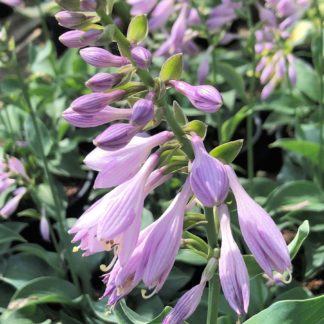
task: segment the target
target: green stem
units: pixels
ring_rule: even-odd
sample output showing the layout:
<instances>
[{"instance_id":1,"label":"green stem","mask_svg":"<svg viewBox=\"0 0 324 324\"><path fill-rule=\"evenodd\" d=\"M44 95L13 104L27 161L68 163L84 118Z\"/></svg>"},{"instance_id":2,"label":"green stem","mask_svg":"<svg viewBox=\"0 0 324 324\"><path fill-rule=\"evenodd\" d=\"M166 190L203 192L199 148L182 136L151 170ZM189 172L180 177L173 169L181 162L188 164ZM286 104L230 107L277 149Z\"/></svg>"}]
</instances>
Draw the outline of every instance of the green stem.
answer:
<instances>
[{"instance_id":1,"label":"green stem","mask_svg":"<svg viewBox=\"0 0 324 324\"><path fill-rule=\"evenodd\" d=\"M208 289L208 303L207 320L206 324L217 324L218 313L218 309L220 290L220 286L218 273L215 273L209 282ZM205 207L205 213L206 219L208 223L206 228L208 243L210 247L210 251L213 252L218 246L218 234L216 228L214 212L214 208Z\"/></svg>"},{"instance_id":2,"label":"green stem","mask_svg":"<svg viewBox=\"0 0 324 324\"><path fill-rule=\"evenodd\" d=\"M253 75L250 79L249 90L249 104L250 112L247 117L246 125L247 131L247 166L248 176L251 193L253 196L254 186L253 182L254 170L254 163L253 140L253 113L254 99L256 87L256 78L255 74L256 68L255 42L254 28L253 24L252 15L251 9L249 5L247 5L247 17L248 27L251 33L250 37L251 41L252 63L252 71Z\"/></svg>"},{"instance_id":3,"label":"green stem","mask_svg":"<svg viewBox=\"0 0 324 324\"><path fill-rule=\"evenodd\" d=\"M47 159L44 151L44 147L43 142L37 120L36 114L33 107L22 75L16 56L14 56L16 71L22 92L25 102L30 114L34 129L35 129L37 144L40 150L40 155L42 162L46 179L47 179L51 193L53 198L54 204L58 218L58 223L60 228L61 236L64 246L67 250L67 261L68 261L72 278L74 284L79 288L79 284L74 267L70 247L69 239L67 235L67 227L65 223L65 217L63 213L62 214L63 208L62 203L60 199L54 182L49 170Z\"/></svg>"},{"instance_id":4,"label":"green stem","mask_svg":"<svg viewBox=\"0 0 324 324\"><path fill-rule=\"evenodd\" d=\"M316 13L320 22L320 32L319 49L320 47L319 58L317 67L317 71L319 78L320 83L319 102L320 110L319 123L320 127L319 140L320 149L319 154L318 180L318 181L321 186L323 186L323 181L322 177L321 166L323 166L324 160L323 162L324 154L324 140L323 136L324 130L324 94L323 73L324 75L323 67L324 63L323 61L324 57L323 46L324 48L323 39L324 35L323 34L324 25L323 24L323 17L322 17L318 0L315 0Z\"/></svg>"}]
</instances>

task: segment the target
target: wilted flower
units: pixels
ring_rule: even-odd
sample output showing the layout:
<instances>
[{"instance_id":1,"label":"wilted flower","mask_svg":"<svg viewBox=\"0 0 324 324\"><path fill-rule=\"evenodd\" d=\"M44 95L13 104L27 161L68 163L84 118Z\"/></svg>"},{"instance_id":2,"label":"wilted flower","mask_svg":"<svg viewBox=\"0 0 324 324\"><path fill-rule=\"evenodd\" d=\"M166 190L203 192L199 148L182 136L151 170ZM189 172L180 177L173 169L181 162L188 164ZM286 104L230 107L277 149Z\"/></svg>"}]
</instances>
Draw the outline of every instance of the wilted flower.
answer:
<instances>
[{"instance_id":1,"label":"wilted flower","mask_svg":"<svg viewBox=\"0 0 324 324\"><path fill-rule=\"evenodd\" d=\"M172 138L173 134L167 131L165 131L149 137L135 136L124 148L114 151L108 151L97 148L87 155L84 162L88 167L99 172L94 185L95 188L109 188L120 184L132 178L137 173L141 166L147 159L151 151L155 146L164 144L164 143Z\"/></svg>"},{"instance_id":2,"label":"wilted flower","mask_svg":"<svg viewBox=\"0 0 324 324\"><path fill-rule=\"evenodd\" d=\"M221 95L217 89L209 85L205 85L193 86L183 81L176 80L172 80L168 82L179 92L186 96L193 105L200 110L208 113L217 112L223 104L223 100Z\"/></svg>"},{"instance_id":3,"label":"wilted flower","mask_svg":"<svg viewBox=\"0 0 324 324\"><path fill-rule=\"evenodd\" d=\"M241 231L244 239L247 245L261 267L267 275L273 278L273 272L275 271L281 274L287 271L287 272L291 273L292 266L287 246L283 237L273 220L263 208L259 205L249 196L240 183L233 169L229 166L225 166L229 181L230 187L234 194L237 206L238 217Z\"/></svg>"},{"instance_id":4,"label":"wilted flower","mask_svg":"<svg viewBox=\"0 0 324 324\"><path fill-rule=\"evenodd\" d=\"M194 150L195 158L192 164L190 178L191 187L195 195L204 206L211 207L220 205L225 199L228 193L229 187L228 179L226 173L224 166L221 162L208 154L204 146L202 139L197 135L193 133L191 141Z\"/></svg>"},{"instance_id":5,"label":"wilted flower","mask_svg":"<svg viewBox=\"0 0 324 324\"><path fill-rule=\"evenodd\" d=\"M240 251L232 235L230 224L229 212L227 206L224 204L219 206L220 226L222 237L222 243L220 252L219 267L219 275L221 284L225 297L231 306L239 316L246 314L248 309L250 292L249 289L249 278L246 266Z\"/></svg>"}]
</instances>

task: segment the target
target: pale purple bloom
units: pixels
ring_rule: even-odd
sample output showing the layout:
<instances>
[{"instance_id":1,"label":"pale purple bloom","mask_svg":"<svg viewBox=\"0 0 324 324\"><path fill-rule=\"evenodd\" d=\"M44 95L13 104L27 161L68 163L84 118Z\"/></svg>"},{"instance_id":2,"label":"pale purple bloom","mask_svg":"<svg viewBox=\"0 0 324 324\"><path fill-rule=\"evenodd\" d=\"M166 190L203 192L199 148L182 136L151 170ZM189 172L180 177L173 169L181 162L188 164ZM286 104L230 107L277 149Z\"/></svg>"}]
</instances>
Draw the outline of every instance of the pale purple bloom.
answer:
<instances>
[{"instance_id":1,"label":"pale purple bloom","mask_svg":"<svg viewBox=\"0 0 324 324\"><path fill-rule=\"evenodd\" d=\"M288 64L288 76L292 86L295 86L297 81L297 76L296 72L295 59L293 55L292 54L288 54L287 56Z\"/></svg>"},{"instance_id":2,"label":"pale purple bloom","mask_svg":"<svg viewBox=\"0 0 324 324\"><path fill-rule=\"evenodd\" d=\"M127 91L121 90L114 90L108 93L93 93L84 95L79 97L72 102L70 106L72 109L79 113L88 114L92 114L97 113L108 105L123 98Z\"/></svg>"},{"instance_id":3,"label":"pale purple bloom","mask_svg":"<svg viewBox=\"0 0 324 324\"><path fill-rule=\"evenodd\" d=\"M94 185L95 188L109 188L120 184L132 178L137 173L141 166L147 159L151 151L155 146L162 145L173 137L173 133L165 131L149 137L136 136L124 147L116 151L109 151L98 148L95 149L86 156L84 163L90 168L99 172Z\"/></svg>"},{"instance_id":4,"label":"pale purple bloom","mask_svg":"<svg viewBox=\"0 0 324 324\"><path fill-rule=\"evenodd\" d=\"M112 271L105 276L106 290L103 297L110 296L108 304L113 305L121 298L127 294L142 280L147 287L155 293L159 291L162 287L173 266L181 241L183 226L183 222L186 205L191 193L189 182L187 179L181 191L175 198L169 207L159 219L143 230L140 235L135 249L132 255L125 264L121 267L119 262L116 263Z\"/></svg>"},{"instance_id":5,"label":"pale purple bloom","mask_svg":"<svg viewBox=\"0 0 324 324\"><path fill-rule=\"evenodd\" d=\"M110 250L116 245L118 245L117 253L121 264L125 265L135 248L140 231L141 219L145 196L145 185L159 158L158 154L152 154L137 174L132 178L126 182L120 185L108 193L86 210L84 214L81 216L70 230L69 233L75 235L72 242L80 241L80 248L85 251L83 255L90 255L97 252L105 250Z\"/></svg>"},{"instance_id":6,"label":"pale purple bloom","mask_svg":"<svg viewBox=\"0 0 324 324\"><path fill-rule=\"evenodd\" d=\"M302 15L305 10L310 6L311 1L309 0L266 0L266 5L271 8L274 9L278 17L283 17L294 16L297 18Z\"/></svg>"},{"instance_id":7,"label":"pale purple bloom","mask_svg":"<svg viewBox=\"0 0 324 324\"><path fill-rule=\"evenodd\" d=\"M50 235L49 224L47 218L46 219L45 215L42 215L40 220L39 227L41 235L43 239L44 240L48 242L50 241Z\"/></svg>"},{"instance_id":8,"label":"pale purple bloom","mask_svg":"<svg viewBox=\"0 0 324 324\"><path fill-rule=\"evenodd\" d=\"M123 73L104 73L100 72L91 77L86 83L86 86L95 92L103 92L116 86L124 78L125 74Z\"/></svg>"},{"instance_id":9,"label":"pale purple bloom","mask_svg":"<svg viewBox=\"0 0 324 324\"><path fill-rule=\"evenodd\" d=\"M88 16L82 13L70 11L61 11L54 15L56 19L61 26L68 28L73 28L86 22L95 16Z\"/></svg>"},{"instance_id":10,"label":"pale purple bloom","mask_svg":"<svg viewBox=\"0 0 324 324\"><path fill-rule=\"evenodd\" d=\"M102 125L112 121L119 120L129 120L132 113L131 109L122 109L106 106L99 111L92 114L77 113L73 108L69 108L63 112L63 118L72 125L77 127L84 128L94 127Z\"/></svg>"},{"instance_id":11,"label":"pale purple bloom","mask_svg":"<svg viewBox=\"0 0 324 324\"><path fill-rule=\"evenodd\" d=\"M259 13L260 20L264 23L269 26L276 27L277 25L277 19L274 13L270 10L265 8L258 3L256 3Z\"/></svg>"},{"instance_id":12,"label":"pale purple bloom","mask_svg":"<svg viewBox=\"0 0 324 324\"><path fill-rule=\"evenodd\" d=\"M114 55L112 54L108 51L102 48L96 47L89 47L81 50L80 51L80 55L84 61L93 66L98 67L121 67L129 63L128 59L126 57Z\"/></svg>"},{"instance_id":13,"label":"pale purple bloom","mask_svg":"<svg viewBox=\"0 0 324 324\"><path fill-rule=\"evenodd\" d=\"M281 274L287 271L290 273L292 268L291 262L287 246L283 237L273 220L263 208L259 205L249 196L240 183L233 169L229 166L225 166L229 181L230 187L234 194L237 206L238 217L241 231L244 239L247 245L261 267L269 277L273 278L273 270Z\"/></svg>"},{"instance_id":14,"label":"pale purple bloom","mask_svg":"<svg viewBox=\"0 0 324 324\"><path fill-rule=\"evenodd\" d=\"M26 192L27 191L26 188L22 187L20 187L13 192L13 196L0 210L0 216L4 218L7 218L13 214L16 210L22 198Z\"/></svg>"},{"instance_id":15,"label":"pale purple bloom","mask_svg":"<svg viewBox=\"0 0 324 324\"><path fill-rule=\"evenodd\" d=\"M60 42L64 44L66 47L73 48L80 48L85 47L91 45L95 45L97 40L101 37L102 33L102 30L100 30L93 29L87 31L77 30L69 31L63 34L59 37Z\"/></svg>"},{"instance_id":16,"label":"pale purple bloom","mask_svg":"<svg viewBox=\"0 0 324 324\"><path fill-rule=\"evenodd\" d=\"M154 115L154 102L150 99L140 99L133 105L132 110L132 115L130 120L133 125L144 126L151 120L153 119Z\"/></svg>"},{"instance_id":17,"label":"pale purple bloom","mask_svg":"<svg viewBox=\"0 0 324 324\"><path fill-rule=\"evenodd\" d=\"M15 157L10 157L8 163L9 170L15 174L17 174L23 176L26 180L30 180L30 179L27 174L24 166L20 160Z\"/></svg>"},{"instance_id":18,"label":"pale purple bloom","mask_svg":"<svg viewBox=\"0 0 324 324\"><path fill-rule=\"evenodd\" d=\"M211 45L204 54L198 69L198 83L201 84L205 83L206 80L209 72L209 64L210 56L213 50L213 48Z\"/></svg>"},{"instance_id":19,"label":"pale purple bloom","mask_svg":"<svg viewBox=\"0 0 324 324\"><path fill-rule=\"evenodd\" d=\"M172 80L168 82L179 92L186 96L191 103L198 109L208 113L217 112L223 104L223 100L221 95L218 90L214 87L209 85L205 85L193 86L183 81L176 80Z\"/></svg>"},{"instance_id":20,"label":"pale purple bloom","mask_svg":"<svg viewBox=\"0 0 324 324\"><path fill-rule=\"evenodd\" d=\"M127 0L127 1L131 6L131 14L135 16L137 15L146 14L147 14L153 9L157 2L157 0Z\"/></svg>"},{"instance_id":21,"label":"pale purple bloom","mask_svg":"<svg viewBox=\"0 0 324 324\"><path fill-rule=\"evenodd\" d=\"M180 324L184 322L188 318L192 315L198 306L201 300L202 296L206 284L207 283L203 281L186 292L179 300L176 305L168 315L163 320L162 324Z\"/></svg>"},{"instance_id":22,"label":"pale purple bloom","mask_svg":"<svg viewBox=\"0 0 324 324\"><path fill-rule=\"evenodd\" d=\"M7 174L5 177L1 175L0 182L0 193L1 193L5 191L12 185L15 183L15 180L14 180L10 178L8 178Z\"/></svg>"},{"instance_id":23,"label":"pale purple bloom","mask_svg":"<svg viewBox=\"0 0 324 324\"><path fill-rule=\"evenodd\" d=\"M140 69L148 69L151 64L152 60L152 55L150 51L145 48L141 46L137 46L131 49L131 54L132 58L136 64Z\"/></svg>"},{"instance_id":24,"label":"pale purple bloom","mask_svg":"<svg viewBox=\"0 0 324 324\"><path fill-rule=\"evenodd\" d=\"M80 3L80 9L84 11L95 11L97 8L97 0L81 0Z\"/></svg>"},{"instance_id":25,"label":"pale purple bloom","mask_svg":"<svg viewBox=\"0 0 324 324\"><path fill-rule=\"evenodd\" d=\"M155 30L165 25L165 24L171 15L174 9L174 0L161 0L157 5L152 12L150 16L149 23L149 27L151 31Z\"/></svg>"},{"instance_id":26,"label":"pale purple bloom","mask_svg":"<svg viewBox=\"0 0 324 324\"><path fill-rule=\"evenodd\" d=\"M227 206L224 204L218 208L220 220L220 226L222 238L222 243L220 252L219 267L219 275L222 288L225 297L235 312L240 316L247 313L250 295L249 286L249 278L247 269L242 255L233 237L231 230L229 212Z\"/></svg>"},{"instance_id":27,"label":"pale purple bloom","mask_svg":"<svg viewBox=\"0 0 324 324\"><path fill-rule=\"evenodd\" d=\"M192 138L191 140L194 151L195 157L192 163L190 177L190 181L191 187L195 195L204 206L211 207L219 205L226 199L229 188L228 178L223 164L215 158L209 155L204 146L204 144L201 138L195 134L192 134Z\"/></svg>"},{"instance_id":28,"label":"pale purple bloom","mask_svg":"<svg viewBox=\"0 0 324 324\"><path fill-rule=\"evenodd\" d=\"M15 7L20 5L24 2L21 0L1 0L0 2L5 3L7 5L12 6L10 7Z\"/></svg>"},{"instance_id":29,"label":"pale purple bloom","mask_svg":"<svg viewBox=\"0 0 324 324\"><path fill-rule=\"evenodd\" d=\"M131 140L139 131L140 127L131 124L121 123L117 123L119 124L114 124L110 126L104 131L96 137L94 141L93 141L95 145L105 150L117 150L122 148L128 144Z\"/></svg>"}]
</instances>

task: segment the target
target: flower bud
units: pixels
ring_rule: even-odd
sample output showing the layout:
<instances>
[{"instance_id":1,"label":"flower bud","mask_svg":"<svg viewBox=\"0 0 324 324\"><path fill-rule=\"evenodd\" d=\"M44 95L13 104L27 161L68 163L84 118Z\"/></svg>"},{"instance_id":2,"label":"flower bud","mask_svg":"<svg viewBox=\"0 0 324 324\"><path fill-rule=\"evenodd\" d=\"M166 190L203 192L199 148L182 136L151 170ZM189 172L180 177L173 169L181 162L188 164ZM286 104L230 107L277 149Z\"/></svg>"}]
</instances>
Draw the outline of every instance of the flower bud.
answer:
<instances>
[{"instance_id":1,"label":"flower bud","mask_svg":"<svg viewBox=\"0 0 324 324\"><path fill-rule=\"evenodd\" d=\"M211 207L220 205L226 199L229 189L229 183L225 169L223 164L219 161L208 154L200 137L195 134L192 134L192 143L195 155L195 158L193 162L190 177L190 181L191 187L195 195L204 206Z\"/></svg>"},{"instance_id":2,"label":"flower bud","mask_svg":"<svg viewBox=\"0 0 324 324\"><path fill-rule=\"evenodd\" d=\"M223 101L222 97L218 90L212 86L206 85L193 86L183 81L172 80L168 82L179 92L186 96L191 103L198 109L208 113L217 112L222 105Z\"/></svg>"},{"instance_id":3,"label":"flower bud","mask_svg":"<svg viewBox=\"0 0 324 324\"><path fill-rule=\"evenodd\" d=\"M86 86L95 92L103 92L114 87L115 86L122 80L125 75L124 73L97 73L86 82Z\"/></svg>"},{"instance_id":4,"label":"flower bud","mask_svg":"<svg viewBox=\"0 0 324 324\"><path fill-rule=\"evenodd\" d=\"M107 105L113 102L121 99L126 92L123 90L117 90L107 93L95 93L83 95L72 102L70 107L74 110L79 113L89 114L93 114L98 112L104 108Z\"/></svg>"},{"instance_id":5,"label":"flower bud","mask_svg":"<svg viewBox=\"0 0 324 324\"><path fill-rule=\"evenodd\" d=\"M124 119L128 120L131 115L131 109L122 109L114 108L109 106L105 106L102 110L93 114L87 114L79 113L74 110L69 108L63 112L64 119L72 125L78 127L82 128L95 127L105 124L109 122L117 120Z\"/></svg>"},{"instance_id":6,"label":"flower bud","mask_svg":"<svg viewBox=\"0 0 324 324\"><path fill-rule=\"evenodd\" d=\"M83 11L96 11L97 7L97 1L95 0L81 0L80 3L80 9Z\"/></svg>"},{"instance_id":7,"label":"flower bud","mask_svg":"<svg viewBox=\"0 0 324 324\"><path fill-rule=\"evenodd\" d=\"M84 15L86 14L70 11L59 11L55 16L55 17L59 24L60 25L67 28L73 28L80 25L93 17L89 16Z\"/></svg>"},{"instance_id":8,"label":"flower bud","mask_svg":"<svg viewBox=\"0 0 324 324\"><path fill-rule=\"evenodd\" d=\"M95 44L97 40L101 37L102 31L100 30L93 30L95 29L87 31L76 30L70 31L63 34L59 37L60 42L64 44L66 47L73 48L80 48Z\"/></svg>"},{"instance_id":9,"label":"flower bud","mask_svg":"<svg viewBox=\"0 0 324 324\"><path fill-rule=\"evenodd\" d=\"M114 151L122 148L129 143L131 139L135 136L138 131L138 127L136 127L130 124L120 123L118 124L114 124L107 128L105 131L98 135L94 141L94 144L102 149L106 150L110 150Z\"/></svg>"},{"instance_id":10,"label":"flower bud","mask_svg":"<svg viewBox=\"0 0 324 324\"><path fill-rule=\"evenodd\" d=\"M138 67L142 69L148 69L152 61L152 55L150 51L145 48L141 46L135 46L131 51L132 58L135 62Z\"/></svg>"},{"instance_id":11,"label":"flower bud","mask_svg":"<svg viewBox=\"0 0 324 324\"><path fill-rule=\"evenodd\" d=\"M110 52L104 49L96 47L88 47L90 48L81 49L80 54L83 60L89 64L96 67L120 67L125 65L129 63L128 59L124 57L111 54Z\"/></svg>"},{"instance_id":12,"label":"flower bud","mask_svg":"<svg viewBox=\"0 0 324 324\"><path fill-rule=\"evenodd\" d=\"M147 124L154 116L154 104L152 100L146 99L139 99L134 105L132 109L132 116L130 120L133 125L143 126Z\"/></svg>"}]
</instances>

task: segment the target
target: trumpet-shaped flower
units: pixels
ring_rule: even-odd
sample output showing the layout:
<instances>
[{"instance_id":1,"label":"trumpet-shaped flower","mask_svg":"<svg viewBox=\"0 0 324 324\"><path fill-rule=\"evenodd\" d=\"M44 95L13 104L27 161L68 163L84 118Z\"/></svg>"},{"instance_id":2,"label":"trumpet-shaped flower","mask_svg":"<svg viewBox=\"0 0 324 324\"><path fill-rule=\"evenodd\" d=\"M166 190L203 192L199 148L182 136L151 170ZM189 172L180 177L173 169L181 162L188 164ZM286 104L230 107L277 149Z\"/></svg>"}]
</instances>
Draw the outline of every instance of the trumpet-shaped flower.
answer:
<instances>
[{"instance_id":1,"label":"trumpet-shaped flower","mask_svg":"<svg viewBox=\"0 0 324 324\"><path fill-rule=\"evenodd\" d=\"M89 255L104 250L110 250L116 245L118 245L117 253L121 264L125 264L135 248L138 237L140 231L141 219L145 195L145 185L148 178L158 160L158 154L152 154L137 174L133 178L117 187L108 193L90 207L85 212L77 221L70 230L69 233L75 235L73 241L74 242L80 241L80 248L85 251L84 255Z\"/></svg>"},{"instance_id":2,"label":"trumpet-shaped flower","mask_svg":"<svg viewBox=\"0 0 324 324\"><path fill-rule=\"evenodd\" d=\"M109 151L99 148L95 148L92 152L88 154L84 161L85 164L90 168L99 172L94 185L95 188L109 188L120 184L132 178L137 173L141 166L147 159L151 151L155 146L164 144L164 143L172 138L173 134L167 131L165 131L158 134L148 137L135 136L126 146L121 149L114 151Z\"/></svg>"},{"instance_id":3,"label":"trumpet-shaped flower","mask_svg":"<svg viewBox=\"0 0 324 324\"><path fill-rule=\"evenodd\" d=\"M247 313L249 302L249 278L246 266L240 251L232 235L230 224L230 219L227 206L224 204L219 206L220 226L222 237L222 242L219 263L219 273L221 284L225 297L235 312L240 316Z\"/></svg>"},{"instance_id":4,"label":"trumpet-shaped flower","mask_svg":"<svg viewBox=\"0 0 324 324\"><path fill-rule=\"evenodd\" d=\"M192 133L192 143L195 155L195 158L192 164L190 179L191 187L195 195L204 206L211 207L222 204L228 194L229 186L227 175L223 164L219 161L207 153L202 140L198 135Z\"/></svg>"},{"instance_id":5,"label":"trumpet-shaped flower","mask_svg":"<svg viewBox=\"0 0 324 324\"><path fill-rule=\"evenodd\" d=\"M292 268L291 262L287 246L283 237L277 226L267 212L249 196L240 183L233 169L229 166L225 166L229 181L230 187L235 197L240 227L243 237L248 247L255 257L257 261L266 274L272 278L274 271L282 274L287 271L290 273Z\"/></svg>"}]
</instances>

